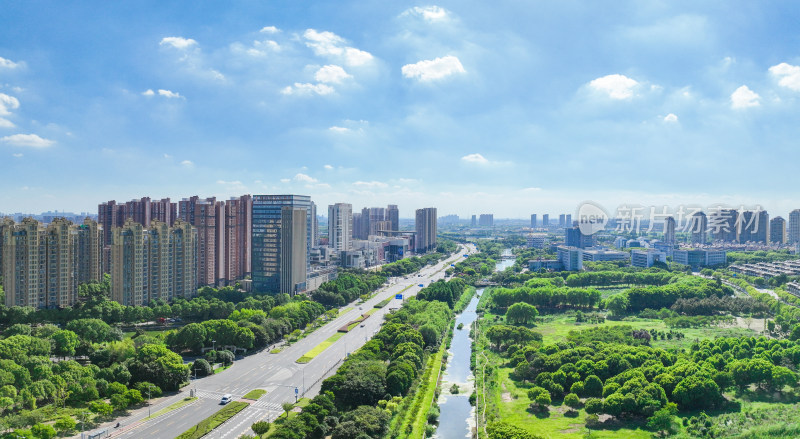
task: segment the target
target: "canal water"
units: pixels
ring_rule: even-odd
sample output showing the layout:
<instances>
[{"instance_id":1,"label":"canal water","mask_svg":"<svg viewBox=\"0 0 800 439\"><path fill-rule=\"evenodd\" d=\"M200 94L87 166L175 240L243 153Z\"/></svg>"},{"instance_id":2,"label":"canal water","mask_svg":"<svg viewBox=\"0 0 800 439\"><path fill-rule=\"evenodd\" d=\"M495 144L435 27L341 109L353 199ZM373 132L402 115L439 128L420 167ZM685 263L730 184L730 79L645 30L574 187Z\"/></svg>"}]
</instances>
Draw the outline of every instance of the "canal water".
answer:
<instances>
[{"instance_id":1,"label":"canal water","mask_svg":"<svg viewBox=\"0 0 800 439\"><path fill-rule=\"evenodd\" d=\"M474 382L474 377L470 369L471 345L470 330L472 323L477 319L476 308L480 297L485 289L480 288L465 309L456 319L454 332L450 347L447 367L442 379L442 388L438 402L440 410L439 425L433 438L442 439L462 439L466 437L471 437L471 431L474 424L474 409L469 403L469 395L473 392ZM501 271L514 264L514 259L506 259L498 262L495 271ZM457 384L459 388L458 394L451 394L452 384ZM502 255L511 255L511 251L506 249ZM457 329L459 324L463 324L462 329Z\"/></svg>"}]
</instances>

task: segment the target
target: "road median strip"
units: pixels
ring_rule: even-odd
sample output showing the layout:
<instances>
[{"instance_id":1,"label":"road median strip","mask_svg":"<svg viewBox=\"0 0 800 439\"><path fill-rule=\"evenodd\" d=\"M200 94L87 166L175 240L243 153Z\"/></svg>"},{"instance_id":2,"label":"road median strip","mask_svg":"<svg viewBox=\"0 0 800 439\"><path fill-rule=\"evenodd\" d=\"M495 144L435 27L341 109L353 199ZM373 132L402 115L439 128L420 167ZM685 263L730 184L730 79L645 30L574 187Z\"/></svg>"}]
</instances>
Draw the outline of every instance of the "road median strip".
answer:
<instances>
[{"instance_id":1,"label":"road median strip","mask_svg":"<svg viewBox=\"0 0 800 439\"><path fill-rule=\"evenodd\" d=\"M165 408L158 411L147 417L142 420L142 422L147 421L182 407L187 405L197 400L197 397L187 397L182 399L182 400L172 404Z\"/></svg>"},{"instance_id":2,"label":"road median strip","mask_svg":"<svg viewBox=\"0 0 800 439\"><path fill-rule=\"evenodd\" d=\"M211 416L205 419L193 427L181 434L175 439L198 439L206 435L250 405L248 402L239 401L235 401L229 403L223 408Z\"/></svg>"},{"instance_id":3,"label":"road median strip","mask_svg":"<svg viewBox=\"0 0 800 439\"><path fill-rule=\"evenodd\" d=\"M325 350L342 337L345 333L339 332L336 333L310 350L303 355L303 356L295 361L302 364L307 363L317 356Z\"/></svg>"},{"instance_id":4,"label":"road median strip","mask_svg":"<svg viewBox=\"0 0 800 439\"><path fill-rule=\"evenodd\" d=\"M267 393L267 391L263 389L254 389L249 392L243 396L243 399L256 400L257 400L265 394Z\"/></svg>"}]
</instances>

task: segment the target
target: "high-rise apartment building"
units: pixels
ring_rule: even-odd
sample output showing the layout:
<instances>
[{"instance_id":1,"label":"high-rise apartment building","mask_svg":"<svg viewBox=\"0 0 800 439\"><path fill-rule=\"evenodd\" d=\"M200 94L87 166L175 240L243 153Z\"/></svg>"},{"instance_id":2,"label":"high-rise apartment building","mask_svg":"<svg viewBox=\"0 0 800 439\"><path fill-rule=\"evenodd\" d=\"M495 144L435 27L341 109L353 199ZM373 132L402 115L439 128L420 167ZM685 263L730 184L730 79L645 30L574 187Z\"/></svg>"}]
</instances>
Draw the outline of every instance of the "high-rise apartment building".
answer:
<instances>
[{"instance_id":1,"label":"high-rise apartment building","mask_svg":"<svg viewBox=\"0 0 800 439\"><path fill-rule=\"evenodd\" d=\"M477 227L477 219L476 215L473 214L471 217L471 227Z\"/></svg>"},{"instance_id":2,"label":"high-rise apartment building","mask_svg":"<svg viewBox=\"0 0 800 439\"><path fill-rule=\"evenodd\" d=\"M708 225L707 216L702 212L697 212L689 217L688 230L691 234L692 243L699 244L705 244L707 240L707 233Z\"/></svg>"},{"instance_id":3,"label":"high-rise apartment building","mask_svg":"<svg viewBox=\"0 0 800 439\"><path fill-rule=\"evenodd\" d=\"M328 232L329 246L338 252L352 250L351 239L353 235L353 222L352 205L348 203L337 203L328 207Z\"/></svg>"},{"instance_id":4,"label":"high-rise apartment building","mask_svg":"<svg viewBox=\"0 0 800 439\"><path fill-rule=\"evenodd\" d=\"M355 239L367 239L368 237L369 225L368 216L360 212L356 212L351 216L353 217L352 222L353 226L352 231L352 237Z\"/></svg>"},{"instance_id":5,"label":"high-rise apartment building","mask_svg":"<svg viewBox=\"0 0 800 439\"><path fill-rule=\"evenodd\" d=\"M559 217L559 227L567 227L566 215L564 214L560 214Z\"/></svg>"},{"instance_id":6,"label":"high-rise apartment building","mask_svg":"<svg viewBox=\"0 0 800 439\"><path fill-rule=\"evenodd\" d=\"M478 222L478 226L483 227L492 227L493 225L493 214L481 214L479 217Z\"/></svg>"},{"instance_id":7,"label":"high-rise apartment building","mask_svg":"<svg viewBox=\"0 0 800 439\"><path fill-rule=\"evenodd\" d=\"M417 209L415 213L416 245L416 252L421 253L436 249L437 225L437 209L432 207L430 208Z\"/></svg>"},{"instance_id":8,"label":"high-rise apartment building","mask_svg":"<svg viewBox=\"0 0 800 439\"><path fill-rule=\"evenodd\" d=\"M222 261L223 271L218 277L222 279L229 284L237 280L243 279L251 274L251 245L252 223L252 198L249 194L236 198L232 198L224 203L224 236Z\"/></svg>"},{"instance_id":9,"label":"high-rise apartment building","mask_svg":"<svg viewBox=\"0 0 800 439\"><path fill-rule=\"evenodd\" d=\"M386 215L386 221L390 221L390 229L388 230L395 231L399 231L399 210L397 205L391 204L387 206Z\"/></svg>"},{"instance_id":10,"label":"high-rise apartment building","mask_svg":"<svg viewBox=\"0 0 800 439\"><path fill-rule=\"evenodd\" d=\"M789 244L795 244L800 242L800 209L796 209L791 211L789 215L788 234Z\"/></svg>"},{"instance_id":11,"label":"high-rise apartment building","mask_svg":"<svg viewBox=\"0 0 800 439\"><path fill-rule=\"evenodd\" d=\"M198 248L197 263L197 277L199 285L217 285L223 271L224 261L222 254L224 235L224 203L217 201L215 197L201 199L197 196L179 201L178 206L179 218L195 227L197 231L197 244Z\"/></svg>"},{"instance_id":12,"label":"high-rise apartment building","mask_svg":"<svg viewBox=\"0 0 800 439\"><path fill-rule=\"evenodd\" d=\"M183 220L176 220L172 227L157 220L151 221L150 227L146 229L139 223L130 219L121 227L117 227L112 231L111 260L111 299L127 306L142 306L158 299L169 301L179 298L189 298L195 296L198 285L196 267L197 261L197 238L196 229Z\"/></svg>"},{"instance_id":13,"label":"high-rise apartment building","mask_svg":"<svg viewBox=\"0 0 800 439\"><path fill-rule=\"evenodd\" d=\"M670 245L675 245L675 234L676 222L674 217L670 216L665 219L664 224L664 242Z\"/></svg>"},{"instance_id":14,"label":"high-rise apartment building","mask_svg":"<svg viewBox=\"0 0 800 439\"><path fill-rule=\"evenodd\" d=\"M306 283L308 256L308 248L307 225L309 213L309 209L300 207L284 206L281 210L281 230L280 273L279 277L280 287L280 293L293 295L306 290Z\"/></svg>"},{"instance_id":15,"label":"high-rise apartment building","mask_svg":"<svg viewBox=\"0 0 800 439\"><path fill-rule=\"evenodd\" d=\"M99 282L102 277L101 269L102 229L94 222L87 218L80 227L63 218L56 218L46 227L32 218L25 218L19 225L7 219L0 223L2 262L3 285L6 297L5 302L7 306L29 306L37 308L55 308L71 306L77 301L77 292L79 283L95 281Z\"/></svg>"},{"instance_id":16,"label":"high-rise apartment building","mask_svg":"<svg viewBox=\"0 0 800 439\"><path fill-rule=\"evenodd\" d=\"M763 210L745 211L739 216L737 221L740 232L739 235L739 243L752 242L756 242L767 243L769 234L768 230L769 226L769 217L767 211Z\"/></svg>"},{"instance_id":17,"label":"high-rise apartment building","mask_svg":"<svg viewBox=\"0 0 800 439\"><path fill-rule=\"evenodd\" d=\"M550 225L549 214L543 214L542 219L542 226L545 227L549 227Z\"/></svg>"},{"instance_id":18,"label":"high-rise apartment building","mask_svg":"<svg viewBox=\"0 0 800 439\"><path fill-rule=\"evenodd\" d=\"M317 213L317 206L312 200L310 209L311 223L311 234L310 238L311 246L315 247L319 245L319 223Z\"/></svg>"},{"instance_id":19,"label":"high-rise apartment building","mask_svg":"<svg viewBox=\"0 0 800 439\"><path fill-rule=\"evenodd\" d=\"M573 226L572 215L570 214L566 214L565 219L565 227L571 227Z\"/></svg>"},{"instance_id":20,"label":"high-rise apartment building","mask_svg":"<svg viewBox=\"0 0 800 439\"><path fill-rule=\"evenodd\" d=\"M734 209L719 209L711 214L709 217L709 231L711 234L712 240L716 241L731 242L737 242L739 233L739 224L737 223L739 212Z\"/></svg>"},{"instance_id":21,"label":"high-rise apartment building","mask_svg":"<svg viewBox=\"0 0 800 439\"><path fill-rule=\"evenodd\" d=\"M252 198L249 194L226 201L219 201L214 197L202 199L197 196L186 198L178 202L178 217L196 228L198 250L197 277L199 285L227 285L243 278L251 272Z\"/></svg>"},{"instance_id":22,"label":"high-rise apartment building","mask_svg":"<svg viewBox=\"0 0 800 439\"><path fill-rule=\"evenodd\" d=\"M574 247L582 249L587 249L594 246L594 235L590 234L583 234L579 226L573 226L565 229L565 245L569 247Z\"/></svg>"},{"instance_id":23,"label":"high-rise apartment building","mask_svg":"<svg viewBox=\"0 0 800 439\"><path fill-rule=\"evenodd\" d=\"M770 220L769 240L771 243L783 244L786 243L786 221L782 217L778 216Z\"/></svg>"},{"instance_id":24,"label":"high-rise apartment building","mask_svg":"<svg viewBox=\"0 0 800 439\"><path fill-rule=\"evenodd\" d=\"M530 226L531 228L535 228L538 226L537 221L537 215L535 214L531 214L530 219Z\"/></svg>"},{"instance_id":25,"label":"high-rise apartment building","mask_svg":"<svg viewBox=\"0 0 800 439\"><path fill-rule=\"evenodd\" d=\"M306 251L305 255L306 271L310 263L310 235L311 223L309 214L311 201L309 196L299 195L253 195L252 232L252 273L253 287L256 291L274 293L281 292L282 242L284 235L282 231L282 211L284 207L306 210ZM297 221L298 213L291 211L292 221ZM296 244L298 240L294 239L292 243Z\"/></svg>"}]
</instances>

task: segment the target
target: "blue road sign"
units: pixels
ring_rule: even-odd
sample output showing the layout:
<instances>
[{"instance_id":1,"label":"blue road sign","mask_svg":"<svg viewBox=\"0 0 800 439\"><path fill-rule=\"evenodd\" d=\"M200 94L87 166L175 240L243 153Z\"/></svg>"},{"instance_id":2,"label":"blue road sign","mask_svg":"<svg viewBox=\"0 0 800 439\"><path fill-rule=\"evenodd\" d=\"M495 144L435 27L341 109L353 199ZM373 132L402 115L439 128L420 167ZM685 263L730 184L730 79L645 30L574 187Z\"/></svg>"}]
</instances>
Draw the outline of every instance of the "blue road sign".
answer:
<instances>
[{"instance_id":1,"label":"blue road sign","mask_svg":"<svg viewBox=\"0 0 800 439\"><path fill-rule=\"evenodd\" d=\"M403 300L401 299L403 299L403 295L401 294L397 294L395 297L395 299Z\"/></svg>"},{"instance_id":2,"label":"blue road sign","mask_svg":"<svg viewBox=\"0 0 800 439\"><path fill-rule=\"evenodd\" d=\"M294 393L297 394L299 393L299 391L297 387L294 389Z\"/></svg>"}]
</instances>

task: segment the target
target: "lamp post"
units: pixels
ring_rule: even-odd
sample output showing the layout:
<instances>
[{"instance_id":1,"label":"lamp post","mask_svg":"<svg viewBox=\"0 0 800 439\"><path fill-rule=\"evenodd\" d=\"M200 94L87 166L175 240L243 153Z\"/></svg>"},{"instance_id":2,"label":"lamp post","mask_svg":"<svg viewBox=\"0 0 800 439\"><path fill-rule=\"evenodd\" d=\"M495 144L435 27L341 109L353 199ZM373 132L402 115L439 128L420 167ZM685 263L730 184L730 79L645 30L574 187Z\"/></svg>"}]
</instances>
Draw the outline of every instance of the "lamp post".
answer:
<instances>
[{"instance_id":1,"label":"lamp post","mask_svg":"<svg viewBox=\"0 0 800 439\"><path fill-rule=\"evenodd\" d=\"M212 341L212 350L216 351L215 346L215 342L217 341L213 340Z\"/></svg>"},{"instance_id":2,"label":"lamp post","mask_svg":"<svg viewBox=\"0 0 800 439\"><path fill-rule=\"evenodd\" d=\"M148 389L147 387L148 393L148 402L147 400L148 408L148 418L152 417L151 416L151 405L150 407L151 391L152 385L148 385Z\"/></svg>"}]
</instances>

